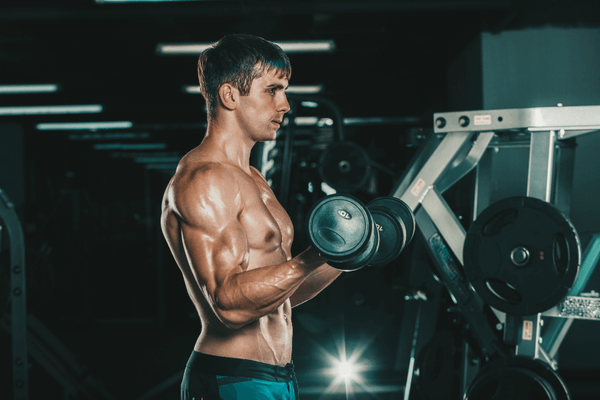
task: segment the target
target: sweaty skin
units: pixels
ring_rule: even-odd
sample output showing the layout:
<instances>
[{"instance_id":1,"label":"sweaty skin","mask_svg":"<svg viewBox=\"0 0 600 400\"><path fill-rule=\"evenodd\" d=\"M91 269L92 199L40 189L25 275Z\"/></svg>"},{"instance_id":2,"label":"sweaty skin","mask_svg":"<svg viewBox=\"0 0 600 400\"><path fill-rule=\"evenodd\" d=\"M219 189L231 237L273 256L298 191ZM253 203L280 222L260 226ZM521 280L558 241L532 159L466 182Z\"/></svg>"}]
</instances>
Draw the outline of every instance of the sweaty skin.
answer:
<instances>
[{"instance_id":1,"label":"sweaty skin","mask_svg":"<svg viewBox=\"0 0 600 400\"><path fill-rule=\"evenodd\" d=\"M247 359L282 366L290 362L292 350L291 308L316 296L341 273L326 264L326 260L312 247L292 258L293 227L291 220L258 170L249 165L250 150L257 140L273 140L289 106L284 91L288 81L272 71L253 81L249 95L241 96L234 88L228 87L221 91L223 107L218 116L210 122L204 140L180 161L177 171L167 187L163 198L161 224L166 240L182 273L187 290L201 320L201 331L194 347L195 351L218 356Z\"/></svg>"}]
</instances>

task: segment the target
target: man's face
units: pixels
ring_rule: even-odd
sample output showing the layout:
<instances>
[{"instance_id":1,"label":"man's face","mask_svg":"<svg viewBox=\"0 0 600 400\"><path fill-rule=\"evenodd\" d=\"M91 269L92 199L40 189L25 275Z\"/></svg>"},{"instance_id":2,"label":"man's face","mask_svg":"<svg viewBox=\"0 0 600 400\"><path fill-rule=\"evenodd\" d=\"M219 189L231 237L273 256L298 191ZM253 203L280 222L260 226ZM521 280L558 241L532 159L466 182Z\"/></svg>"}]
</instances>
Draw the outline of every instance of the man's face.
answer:
<instances>
[{"instance_id":1,"label":"man's face","mask_svg":"<svg viewBox=\"0 0 600 400\"><path fill-rule=\"evenodd\" d=\"M290 109L285 92L285 90L288 86L288 80L284 78L279 78L279 71L272 69L253 81L248 96L240 96L240 125L245 131L248 137L254 141L259 141L274 140L283 120L284 116Z\"/></svg>"}]
</instances>

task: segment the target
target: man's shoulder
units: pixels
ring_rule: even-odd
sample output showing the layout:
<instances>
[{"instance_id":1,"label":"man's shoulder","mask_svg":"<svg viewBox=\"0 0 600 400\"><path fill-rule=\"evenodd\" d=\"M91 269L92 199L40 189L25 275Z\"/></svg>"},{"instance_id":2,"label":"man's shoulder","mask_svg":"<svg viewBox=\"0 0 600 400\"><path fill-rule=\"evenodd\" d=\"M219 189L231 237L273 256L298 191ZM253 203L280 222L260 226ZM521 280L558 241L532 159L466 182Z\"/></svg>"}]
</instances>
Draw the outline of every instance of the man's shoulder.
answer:
<instances>
[{"instance_id":1,"label":"man's shoulder","mask_svg":"<svg viewBox=\"0 0 600 400\"><path fill-rule=\"evenodd\" d=\"M223 186L226 188L231 188L236 186L236 178L235 180L236 171L230 166L221 162L209 161L196 161L192 163L188 162L180 164L180 165L173 179L173 188L177 191L193 189L192 190L208 191L209 192L215 188Z\"/></svg>"},{"instance_id":2,"label":"man's shoulder","mask_svg":"<svg viewBox=\"0 0 600 400\"><path fill-rule=\"evenodd\" d=\"M206 213L214 213L214 209L219 209L224 206L235 208L239 203L240 188L235 177L235 173L227 164L212 162L200 162L179 167L169 186L166 197L169 201L170 208L178 214L185 220L191 221L196 220Z\"/></svg>"}]
</instances>

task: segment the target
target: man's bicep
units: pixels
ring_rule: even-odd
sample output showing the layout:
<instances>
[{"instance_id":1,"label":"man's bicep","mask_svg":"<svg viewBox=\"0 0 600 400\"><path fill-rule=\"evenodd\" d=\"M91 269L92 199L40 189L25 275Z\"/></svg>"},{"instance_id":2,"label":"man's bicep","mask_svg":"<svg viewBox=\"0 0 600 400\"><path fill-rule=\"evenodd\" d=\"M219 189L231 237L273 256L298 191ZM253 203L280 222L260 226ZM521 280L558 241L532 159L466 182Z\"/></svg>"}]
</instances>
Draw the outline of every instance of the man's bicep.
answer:
<instances>
[{"instance_id":1,"label":"man's bicep","mask_svg":"<svg viewBox=\"0 0 600 400\"><path fill-rule=\"evenodd\" d=\"M239 216L242 210L242 204L239 189L234 178L221 168L212 167L198 172L193 179L178 187L176 198L176 205L180 218L182 242L186 257L198 285L209 301L214 302L217 289L224 284L230 276L240 271L248 259L248 248L246 234L239 220Z\"/></svg>"},{"instance_id":2,"label":"man's bicep","mask_svg":"<svg viewBox=\"0 0 600 400\"><path fill-rule=\"evenodd\" d=\"M211 299L206 299L212 302L216 301L216 292L226 281L231 276L236 273L241 272L248 259L248 250L246 234L237 221L215 221L219 226L204 226L196 224L192 227L184 223L182 227L182 240L187 259L197 284L206 295L210 295Z\"/></svg>"}]
</instances>

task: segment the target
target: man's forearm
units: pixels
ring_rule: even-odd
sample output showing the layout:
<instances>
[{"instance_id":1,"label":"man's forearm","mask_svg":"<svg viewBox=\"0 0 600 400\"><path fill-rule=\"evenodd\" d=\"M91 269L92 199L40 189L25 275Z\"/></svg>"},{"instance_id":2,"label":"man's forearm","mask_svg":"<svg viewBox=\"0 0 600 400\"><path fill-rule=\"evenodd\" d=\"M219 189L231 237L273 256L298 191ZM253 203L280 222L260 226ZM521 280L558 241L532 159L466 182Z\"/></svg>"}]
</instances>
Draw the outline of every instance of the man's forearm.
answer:
<instances>
[{"instance_id":1,"label":"man's forearm","mask_svg":"<svg viewBox=\"0 0 600 400\"><path fill-rule=\"evenodd\" d=\"M298 288L290 298L292 307L299 305L313 298L332 283L343 271L334 268L326 264L324 264L310 274Z\"/></svg>"},{"instance_id":2,"label":"man's forearm","mask_svg":"<svg viewBox=\"0 0 600 400\"><path fill-rule=\"evenodd\" d=\"M223 322L231 328L238 328L274 311L299 289L308 277L326 261L314 251L309 249L290 260L278 265L258 268L238 273L232 276L218 288L215 294L217 313Z\"/></svg>"}]
</instances>

